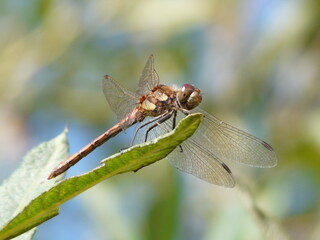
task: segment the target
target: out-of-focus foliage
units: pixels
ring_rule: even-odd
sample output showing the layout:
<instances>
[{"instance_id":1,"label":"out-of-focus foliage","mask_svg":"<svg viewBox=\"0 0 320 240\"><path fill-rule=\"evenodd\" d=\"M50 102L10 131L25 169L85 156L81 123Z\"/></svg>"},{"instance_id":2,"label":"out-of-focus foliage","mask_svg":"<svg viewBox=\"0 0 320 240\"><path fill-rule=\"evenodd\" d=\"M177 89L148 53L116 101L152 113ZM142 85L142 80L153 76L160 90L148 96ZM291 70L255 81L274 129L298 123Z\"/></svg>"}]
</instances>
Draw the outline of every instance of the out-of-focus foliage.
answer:
<instances>
[{"instance_id":1,"label":"out-of-focus foliage","mask_svg":"<svg viewBox=\"0 0 320 240\"><path fill-rule=\"evenodd\" d=\"M269 216L278 220L293 239L319 239L320 217L320 54L320 2L313 0L254 1L182 0L143 0L129 1L104 0L80 1L8 0L0 2L0 129L1 133L0 168L1 179L5 179L18 164L18 159L32 146L57 134L68 124L71 149L74 152L112 125L115 120L103 97L100 80L104 74L109 74L123 85L134 90L144 63L151 52L155 55L156 68L163 83L179 85L186 82L195 84L205 93L202 107L220 118L265 140L276 149L280 162L276 168L259 170L228 163L236 176L245 178L260 209ZM64 214L42 226L36 235L38 239L231 239L260 239L262 235L237 191L217 187L173 170L166 162L162 161L135 174L128 174L102 184L65 205ZM72 175L92 169L104 157L129 144L131 136L129 129L127 135L119 136L85 159L67 174Z\"/></svg>"},{"instance_id":2,"label":"out-of-focus foliage","mask_svg":"<svg viewBox=\"0 0 320 240\"><path fill-rule=\"evenodd\" d=\"M50 181L44 181L47 175L51 172L52 168L68 156L68 145L65 131L49 142L45 142L34 148L24 157L22 162L17 170L7 179L3 183L0 187L0 239L10 239L14 236L18 236L15 240L28 240L32 238L36 230L36 226L42 222L49 219L58 214L58 207L51 211L47 211L46 214L42 214L37 219L33 219L23 223L23 227L16 227L17 224L10 224L16 226L12 228L9 223L22 212L24 218L29 218L32 213L37 212L34 207L31 211L24 211L32 200L42 193L53 187L57 182L63 178L64 174ZM38 205L38 207L43 208L43 202Z\"/></svg>"}]
</instances>

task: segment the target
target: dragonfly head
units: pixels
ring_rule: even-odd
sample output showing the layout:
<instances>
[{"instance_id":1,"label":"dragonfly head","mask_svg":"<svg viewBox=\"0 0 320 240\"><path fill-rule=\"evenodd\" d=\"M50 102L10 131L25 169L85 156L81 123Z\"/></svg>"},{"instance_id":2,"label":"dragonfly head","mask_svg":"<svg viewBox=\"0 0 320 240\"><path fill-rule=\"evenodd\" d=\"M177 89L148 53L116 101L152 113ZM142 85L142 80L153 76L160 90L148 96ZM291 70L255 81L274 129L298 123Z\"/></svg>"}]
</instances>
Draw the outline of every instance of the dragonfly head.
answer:
<instances>
[{"instance_id":1,"label":"dragonfly head","mask_svg":"<svg viewBox=\"0 0 320 240\"><path fill-rule=\"evenodd\" d=\"M201 103L202 99L202 97L200 89L194 87L193 85L189 84L184 84L178 89L177 94L177 98L184 109L190 110L196 107Z\"/></svg>"}]
</instances>

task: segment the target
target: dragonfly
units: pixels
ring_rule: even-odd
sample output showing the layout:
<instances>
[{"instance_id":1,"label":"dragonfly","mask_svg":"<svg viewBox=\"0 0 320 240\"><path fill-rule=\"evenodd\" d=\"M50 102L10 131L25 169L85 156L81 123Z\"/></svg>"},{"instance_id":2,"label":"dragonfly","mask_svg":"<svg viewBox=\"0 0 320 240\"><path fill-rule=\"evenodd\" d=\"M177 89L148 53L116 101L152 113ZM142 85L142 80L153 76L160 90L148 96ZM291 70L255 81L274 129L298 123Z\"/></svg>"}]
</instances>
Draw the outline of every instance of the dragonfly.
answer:
<instances>
[{"instance_id":1,"label":"dragonfly","mask_svg":"<svg viewBox=\"0 0 320 240\"><path fill-rule=\"evenodd\" d=\"M184 84L178 89L166 85L160 84L158 75L154 67L154 56L150 55L143 69L136 91L133 92L123 87L107 75L102 79L103 92L110 107L117 117L119 122L84 147L59 164L50 174L48 179L54 178L67 170L98 147L121 132L132 126L137 125L131 145L143 142L163 134L175 128L176 122L191 113L202 113L204 117L195 133L166 157L170 164L182 171L193 175L207 182L226 187L235 187L235 180L231 171L224 161L233 161L254 167L266 168L275 167L278 161L275 150L266 142L224 122L203 110L199 106L202 101L202 95L200 89L190 84Z\"/></svg>"}]
</instances>

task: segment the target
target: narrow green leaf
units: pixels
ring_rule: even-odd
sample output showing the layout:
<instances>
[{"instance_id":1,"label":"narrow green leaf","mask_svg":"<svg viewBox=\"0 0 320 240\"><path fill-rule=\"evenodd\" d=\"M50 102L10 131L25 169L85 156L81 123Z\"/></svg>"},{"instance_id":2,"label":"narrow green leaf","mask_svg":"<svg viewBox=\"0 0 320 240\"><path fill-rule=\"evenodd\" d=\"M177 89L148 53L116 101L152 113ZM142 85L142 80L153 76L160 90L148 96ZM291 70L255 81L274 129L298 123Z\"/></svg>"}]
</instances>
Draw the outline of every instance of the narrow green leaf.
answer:
<instances>
[{"instance_id":1,"label":"narrow green leaf","mask_svg":"<svg viewBox=\"0 0 320 240\"><path fill-rule=\"evenodd\" d=\"M183 119L173 131L154 140L140 145L137 145L122 152L114 155L104 160L100 166L88 173L78 176L70 178L60 182L55 186L42 194L32 201L26 208L4 227L0 233L0 239L9 239L38 225L56 214L56 211L60 205L70 199L98 183L114 175L131 171L136 171L159 160L164 158L180 144L194 133L199 125L202 118L202 114L192 114ZM43 176L43 181L45 181L47 176Z\"/></svg>"},{"instance_id":2,"label":"narrow green leaf","mask_svg":"<svg viewBox=\"0 0 320 240\"><path fill-rule=\"evenodd\" d=\"M66 138L66 132L64 132L48 142L43 143L31 150L24 158L19 168L6 180L3 183L0 187L0 226L1 228L26 207L30 202L33 199L45 191L51 188L56 182L60 180L63 176L52 181L45 181L46 176L49 174L53 167L68 156L68 146ZM15 239L31 239L37 228L34 228ZM44 218L48 218L57 213L57 212L52 212L47 216L41 216ZM4 239L8 238L1 235L0 234L0 239ZM33 224L29 229L35 225Z\"/></svg>"}]
</instances>

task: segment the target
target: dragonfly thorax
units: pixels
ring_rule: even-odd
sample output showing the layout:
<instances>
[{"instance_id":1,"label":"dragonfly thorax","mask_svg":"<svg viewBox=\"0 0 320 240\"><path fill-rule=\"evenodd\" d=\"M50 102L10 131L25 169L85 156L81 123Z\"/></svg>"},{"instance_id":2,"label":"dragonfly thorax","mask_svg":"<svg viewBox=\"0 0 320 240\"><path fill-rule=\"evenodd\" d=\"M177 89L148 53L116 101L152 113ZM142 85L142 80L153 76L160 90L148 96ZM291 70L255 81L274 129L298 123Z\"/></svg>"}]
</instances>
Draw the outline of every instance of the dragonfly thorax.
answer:
<instances>
[{"instance_id":1,"label":"dragonfly thorax","mask_svg":"<svg viewBox=\"0 0 320 240\"><path fill-rule=\"evenodd\" d=\"M155 87L154 87L151 92L140 98L140 102L139 107L140 111L143 112L144 116L151 116L155 117L160 115L166 112L170 112L175 105L176 97L176 92L171 87L164 85L159 85Z\"/></svg>"}]
</instances>

